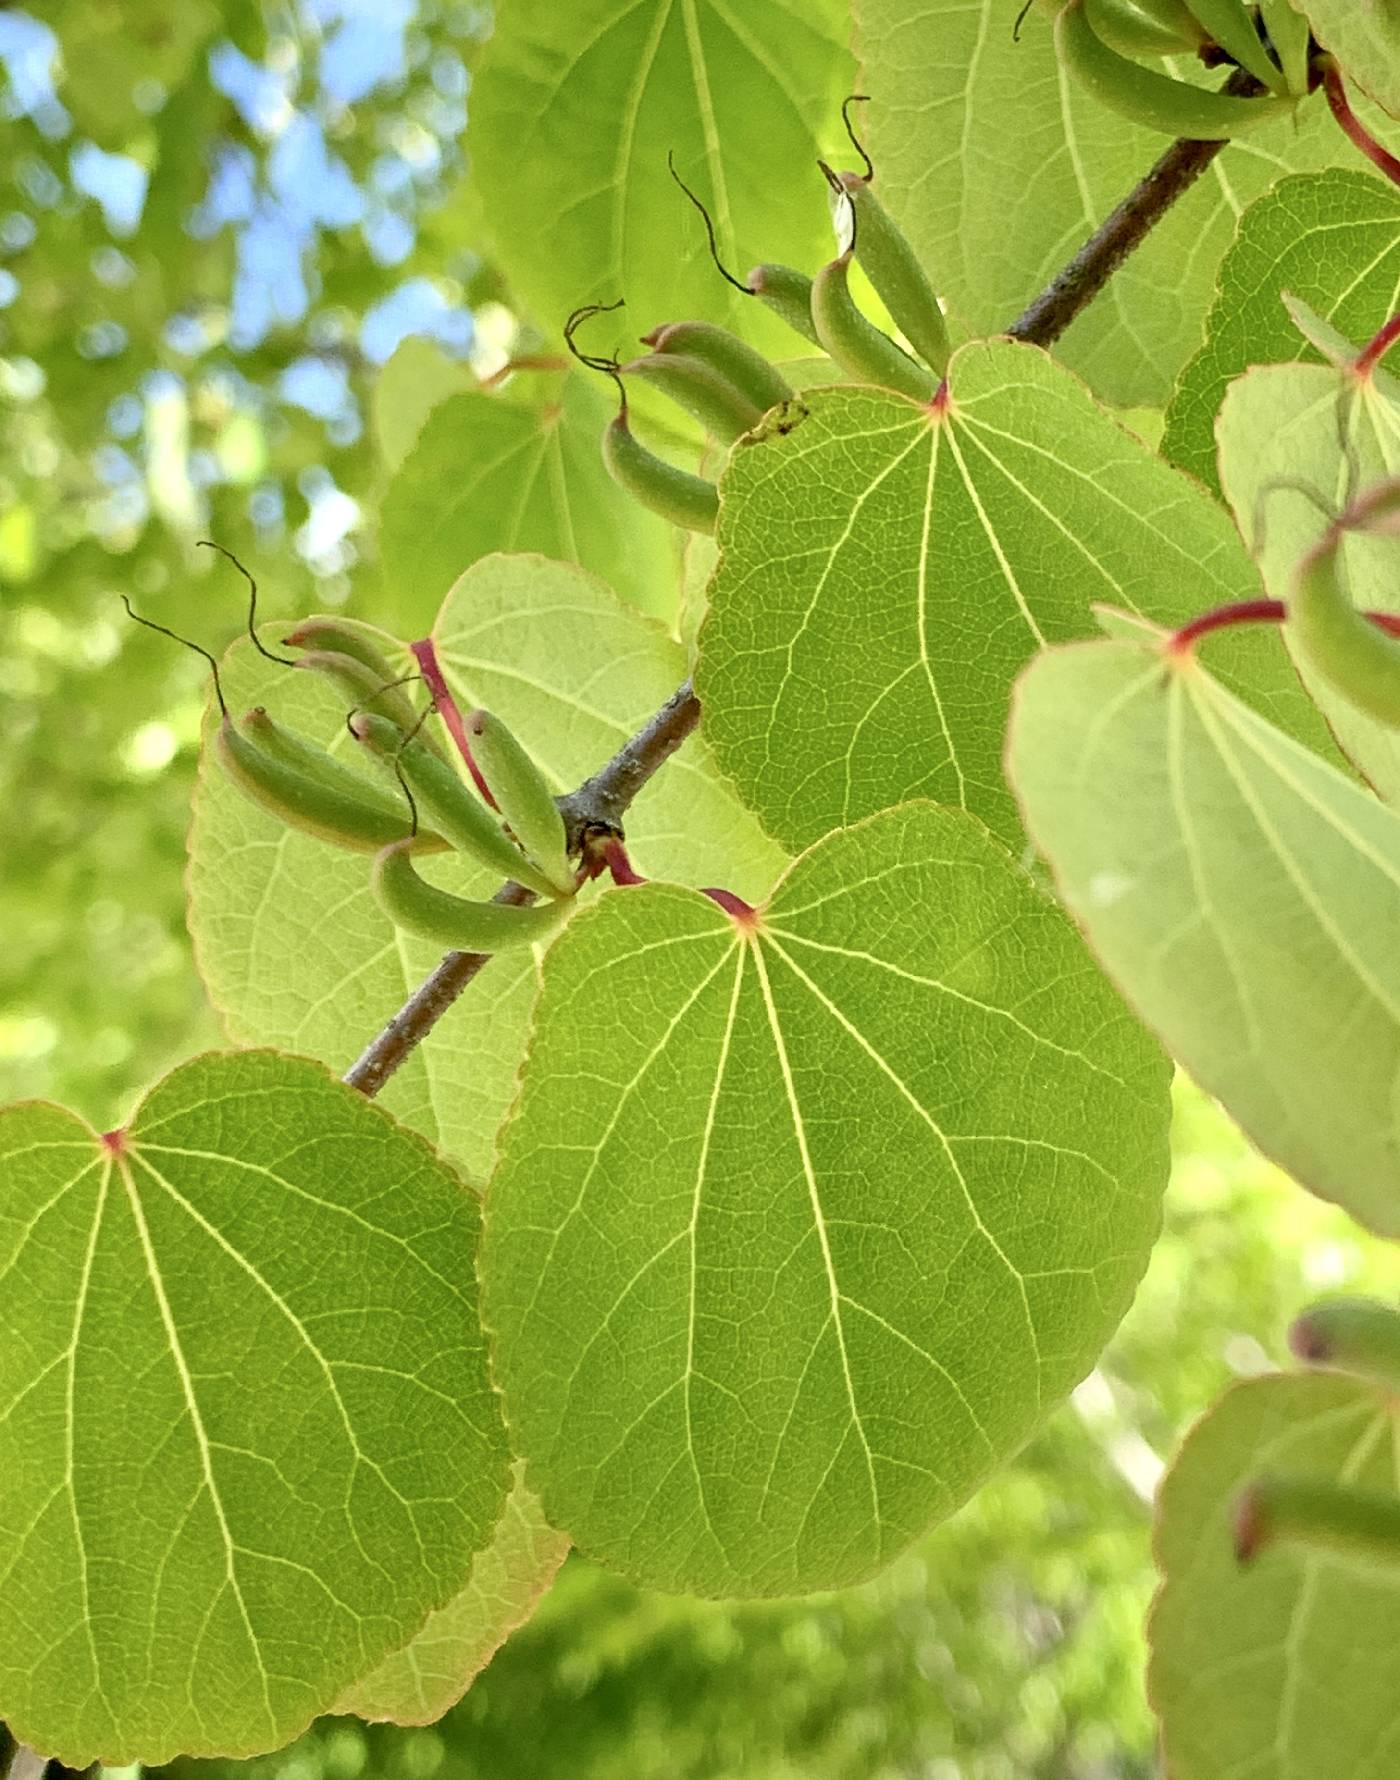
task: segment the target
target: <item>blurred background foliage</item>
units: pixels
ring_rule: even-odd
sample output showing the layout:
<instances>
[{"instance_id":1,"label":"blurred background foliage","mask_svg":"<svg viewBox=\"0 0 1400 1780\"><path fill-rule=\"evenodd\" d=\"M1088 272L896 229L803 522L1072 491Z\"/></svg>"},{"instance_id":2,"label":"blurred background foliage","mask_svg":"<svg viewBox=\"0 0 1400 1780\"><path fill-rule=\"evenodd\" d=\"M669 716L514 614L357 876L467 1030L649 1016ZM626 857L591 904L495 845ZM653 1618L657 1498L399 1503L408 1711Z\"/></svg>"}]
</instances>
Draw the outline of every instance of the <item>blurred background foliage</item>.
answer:
<instances>
[{"instance_id":1,"label":"blurred background foliage","mask_svg":"<svg viewBox=\"0 0 1400 1780\"><path fill-rule=\"evenodd\" d=\"M8 817L0 918L0 1098L51 1095L110 1125L164 1064L218 1038L192 969L182 918L183 842L205 679L199 662L125 621L119 598L219 649L241 626L245 590L227 564L195 543L210 534L256 568L270 614L340 606L387 616L376 563L375 509L413 386L465 387L502 365L516 330L507 294L480 255L460 147L474 59L491 23L482 7L445 0L188 0L178 7L110 0L54 0L32 11L0 10L0 430L0 791ZM1135 1308L1101 1366L1017 1464L956 1519L866 1587L815 1600L726 1606L643 1594L574 1557L535 1616L439 1727L409 1732L328 1720L283 1753L246 1764L181 1763L180 1780L346 1780L575 1780L796 1780L1143 1780L1156 1769L1142 1677L1143 1613L1152 1590L1147 1502L1179 1433L1230 1378L1278 1361L1283 1324L1316 1291L1350 1285L1395 1292L1396 1260L1258 1161L1214 1108L1183 1087L1166 1233ZM398 404L377 415L371 401L377 370L404 340ZM367 1035L346 1033L347 1063Z\"/></svg>"}]
</instances>

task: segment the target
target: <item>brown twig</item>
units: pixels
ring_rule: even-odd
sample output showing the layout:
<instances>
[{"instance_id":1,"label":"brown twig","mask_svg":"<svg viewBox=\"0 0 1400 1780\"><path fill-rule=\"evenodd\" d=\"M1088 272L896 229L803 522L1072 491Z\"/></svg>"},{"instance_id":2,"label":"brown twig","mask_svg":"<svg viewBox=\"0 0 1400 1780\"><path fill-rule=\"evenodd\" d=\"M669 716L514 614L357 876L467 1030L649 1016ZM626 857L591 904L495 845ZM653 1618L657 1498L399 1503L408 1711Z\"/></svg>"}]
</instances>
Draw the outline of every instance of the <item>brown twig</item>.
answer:
<instances>
[{"instance_id":1,"label":"brown twig","mask_svg":"<svg viewBox=\"0 0 1400 1780\"><path fill-rule=\"evenodd\" d=\"M1014 339L1046 347L1058 339L1103 288L1111 276L1191 186L1225 146L1224 142L1181 139L1172 144L1138 185L1108 217L1050 284L1036 296L1006 331ZM1252 96L1264 90L1261 84L1244 70L1236 69L1222 90L1234 96Z\"/></svg>"},{"instance_id":2,"label":"brown twig","mask_svg":"<svg viewBox=\"0 0 1400 1780\"><path fill-rule=\"evenodd\" d=\"M1206 168L1224 144L1182 140L1174 143L1068 264L1006 330L1011 337L1044 347L1057 339L1105 285L1111 275ZM637 793L698 725L701 706L688 679L642 730L580 788L559 800L572 843L589 824L616 828ZM481 955L449 953L343 1078L369 1096L376 1094L488 961ZM1222 90L1243 97L1263 90L1244 70L1236 70ZM521 903L531 900L530 893L512 882L497 892L497 901Z\"/></svg>"}]
</instances>

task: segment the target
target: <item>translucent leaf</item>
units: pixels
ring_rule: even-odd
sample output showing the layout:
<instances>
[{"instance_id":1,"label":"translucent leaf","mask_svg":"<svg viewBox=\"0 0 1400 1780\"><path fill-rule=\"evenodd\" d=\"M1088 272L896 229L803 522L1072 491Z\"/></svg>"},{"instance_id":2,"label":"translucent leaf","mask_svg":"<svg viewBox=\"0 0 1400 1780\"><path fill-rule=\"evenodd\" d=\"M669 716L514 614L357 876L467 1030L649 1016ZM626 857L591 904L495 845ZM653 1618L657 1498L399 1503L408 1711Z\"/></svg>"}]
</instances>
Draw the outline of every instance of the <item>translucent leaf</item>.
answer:
<instances>
[{"instance_id":1,"label":"translucent leaf","mask_svg":"<svg viewBox=\"0 0 1400 1780\"><path fill-rule=\"evenodd\" d=\"M1400 1731L1392 1654L1400 1642L1400 1597L1391 1578L1369 1579L1323 1556L1267 1551L1242 1569L1233 1557L1232 1516L1241 1488L1264 1471L1389 1490L1397 1484L1391 1415L1376 1390L1341 1376L1273 1376L1237 1384L1191 1432L1163 1485L1157 1512L1157 1557L1164 1581L1150 1620L1149 1694L1162 1724L1166 1760L1173 1780L1303 1780L1326 1775L1351 1780L1385 1780Z\"/></svg>"},{"instance_id":2,"label":"translucent leaf","mask_svg":"<svg viewBox=\"0 0 1400 1780\"><path fill-rule=\"evenodd\" d=\"M198 968L231 1036L244 1043L275 1043L316 1055L341 1072L439 962L439 950L393 930L369 893L367 859L338 852L280 823L245 799L207 758L196 790L188 889ZM682 649L588 575L541 559L492 557L468 570L444 608L438 634L445 669L464 708L483 702L515 728L559 790L571 789L612 754L669 696L686 672ZM497 956L390 1081L384 1104L445 1147L480 1179L490 1170L497 1125L509 1102L536 982L532 956L507 953ZM746 893L762 894L784 861L723 786L697 737L653 780L628 817L629 844L643 867L701 883L728 876ZM268 664L240 643L225 663L226 691L235 712L265 702L276 718L344 754L354 746L344 730L345 700L317 677ZM498 880L454 857L423 862L425 873L468 896L490 895Z\"/></svg>"},{"instance_id":3,"label":"translucent leaf","mask_svg":"<svg viewBox=\"0 0 1400 1780\"><path fill-rule=\"evenodd\" d=\"M839 140L838 104L853 88L854 66L846 46L849 8L839 0L613 0L580 0L568 7L528 4L503 7L473 84L468 142L497 258L533 319L553 335L576 305L625 297L637 331L694 315L724 322L742 312L756 339L790 352L792 333L722 281L710 261L701 224L667 173L667 153L714 215L721 254L738 277L759 261L784 261L808 271L832 256L826 196L815 162L824 141Z\"/></svg>"},{"instance_id":4,"label":"translucent leaf","mask_svg":"<svg viewBox=\"0 0 1400 1780\"><path fill-rule=\"evenodd\" d=\"M601 460L600 437L616 406L609 387L572 374L534 382L537 400L527 402L481 392L457 393L435 407L384 496L380 539L387 593L386 620L412 632L426 629L459 575L481 557L496 551L530 551L572 562L602 576L632 603L670 624L677 608L678 561L675 530L627 496L613 481Z\"/></svg>"},{"instance_id":5,"label":"translucent leaf","mask_svg":"<svg viewBox=\"0 0 1400 1780\"><path fill-rule=\"evenodd\" d=\"M539 1502L523 1481L523 1467L516 1463L513 1487L491 1544L477 1555L467 1589L432 1616L406 1648L393 1654L344 1694L334 1710L370 1719L408 1725L434 1723L459 1698L513 1630L523 1622L552 1581L568 1550L568 1541L546 1525Z\"/></svg>"},{"instance_id":6,"label":"translucent leaf","mask_svg":"<svg viewBox=\"0 0 1400 1780\"><path fill-rule=\"evenodd\" d=\"M1348 82L1356 85L1394 117L1400 117L1400 14L1391 0L1306 0L1297 9L1305 14L1321 47L1336 57Z\"/></svg>"},{"instance_id":7,"label":"translucent leaf","mask_svg":"<svg viewBox=\"0 0 1400 1780\"><path fill-rule=\"evenodd\" d=\"M870 1573L967 1498L1087 1370L1129 1301L1156 1231L1165 1164L1164 1060L1115 1000L1065 920L975 820L914 803L827 838L796 863L751 927L691 890L659 885L609 892L552 946L522 1086L491 1192L482 1276L507 1416L547 1515L587 1553L649 1585L708 1594L762 1594L840 1586Z\"/></svg>"},{"instance_id":8,"label":"translucent leaf","mask_svg":"<svg viewBox=\"0 0 1400 1780\"><path fill-rule=\"evenodd\" d=\"M449 397L472 389L476 381L467 365L449 356L434 340L410 334L399 345L377 374L371 393L372 424L379 455L392 473L398 470L419 435L431 411Z\"/></svg>"},{"instance_id":9,"label":"translucent leaf","mask_svg":"<svg viewBox=\"0 0 1400 1780\"><path fill-rule=\"evenodd\" d=\"M1167 137L1129 123L1100 104L1059 65L1052 44L1053 7L1033 8L1015 33L1016 8L991 0L856 0L858 35L870 103L864 110L881 189L955 312L974 334L1004 329L1146 174L1169 145ZM1106 398L1126 405L1162 402L1179 367L1196 347L1220 262L1241 210L1285 172L1321 167L1354 157L1317 95L1290 114L1259 127L1225 150L1162 219L1065 335L1057 351ZM1191 58L1165 64L1180 77L1190 77Z\"/></svg>"},{"instance_id":10,"label":"translucent leaf","mask_svg":"<svg viewBox=\"0 0 1400 1780\"><path fill-rule=\"evenodd\" d=\"M1231 384L1217 424L1221 478L1241 532L1256 554L1269 594L1287 602L1299 564L1339 513L1363 488L1400 473L1400 383L1381 370L1361 379L1328 365L1259 366ZM1349 757L1383 796L1393 803L1400 799L1400 733L1369 718L1300 661L1299 671ZM1393 539L1351 534L1339 549L1349 597L1362 609L1400 611L1400 548Z\"/></svg>"},{"instance_id":11,"label":"translucent leaf","mask_svg":"<svg viewBox=\"0 0 1400 1780\"><path fill-rule=\"evenodd\" d=\"M1258 594L1257 575L1225 513L1100 409L1081 383L1037 349L996 342L963 347L951 362L947 413L864 387L806 391L806 417L736 450L722 482L721 555L703 628L697 681L716 758L773 835L794 848L878 809L920 794L968 808L1014 845L1020 828L1000 767L1007 702L1014 675L1038 646L1093 631L1092 604L1106 601L1171 627L1209 606ZM1241 632L1223 641L1222 661L1243 693L1321 748L1332 746L1274 634Z\"/></svg>"},{"instance_id":12,"label":"translucent leaf","mask_svg":"<svg viewBox=\"0 0 1400 1780\"><path fill-rule=\"evenodd\" d=\"M103 1140L65 1109L33 1102L0 1113L0 1525L5 1611L0 1620L0 1708L17 1737L75 1767L268 1750L283 1745L456 1591L496 1526L507 1484L507 1452L475 1306L476 1200L420 1140L309 1061L254 1052L196 1058L154 1087L122 1134Z\"/></svg>"},{"instance_id":13,"label":"translucent leaf","mask_svg":"<svg viewBox=\"0 0 1400 1780\"><path fill-rule=\"evenodd\" d=\"M1348 169L1285 179L1241 216L1236 237L1220 265L1219 286L1207 323L1205 343L1182 372L1169 406L1163 454L1213 488L1218 488L1214 426L1228 383L1250 365L1319 358L1304 342L1282 301L1285 291L1302 300L1349 340L1366 341L1400 304L1400 191L1365 172Z\"/></svg>"},{"instance_id":14,"label":"translucent leaf","mask_svg":"<svg viewBox=\"0 0 1400 1780\"><path fill-rule=\"evenodd\" d=\"M1366 790L1274 728L1238 701L1192 657L1169 662L1155 649L1104 641L1047 652L1032 664L1019 683L1008 744L1008 767L1031 837L1052 865L1059 889L1103 964L1133 1006L1205 1089L1217 1095L1257 1145L1305 1185L1386 1236L1400 1235L1400 1109L1394 1090L1400 1047L1400 819Z\"/></svg>"}]
</instances>

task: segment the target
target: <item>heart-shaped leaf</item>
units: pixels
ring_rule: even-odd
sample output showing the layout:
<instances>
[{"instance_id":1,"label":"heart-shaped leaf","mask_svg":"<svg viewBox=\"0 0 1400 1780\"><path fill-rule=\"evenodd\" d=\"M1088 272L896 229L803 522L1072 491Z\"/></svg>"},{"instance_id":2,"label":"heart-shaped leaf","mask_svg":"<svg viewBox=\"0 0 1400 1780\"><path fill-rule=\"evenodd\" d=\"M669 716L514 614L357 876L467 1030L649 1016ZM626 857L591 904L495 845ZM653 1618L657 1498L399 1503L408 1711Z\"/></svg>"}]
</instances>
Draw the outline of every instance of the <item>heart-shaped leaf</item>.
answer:
<instances>
[{"instance_id":1,"label":"heart-shaped leaf","mask_svg":"<svg viewBox=\"0 0 1400 1780\"><path fill-rule=\"evenodd\" d=\"M1018 687L1008 745L1008 768L1034 842L1047 856L1065 901L1123 994L1205 1089L1217 1095L1258 1146L1307 1186L1384 1235L1400 1237L1400 1109L1394 1090L1400 1053L1400 819L1364 788L1265 722L1215 681L1198 660L1124 642L1098 642L1047 652L1030 665Z\"/></svg>"},{"instance_id":2,"label":"heart-shaped leaf","mask_svg":"<svg viewBox=\"0 0 1400 1780\"><path fill-rule=\"evenodd\" d=\"M649 1585L706 1593L769 1593L839 1586L870 1573L967 1498L1086 1371L1126 1307L1157 1229L1167 1126L1165 1062L1116 1001L1066 921L977 822L960 813L914 803L827 838L796 863L762 911L735 919L697 892L659 884L612 892L575 920L545 956L544 987L518 1101L491 1189L482 1276L508 1418L548 1517L590 1554Z\"/></svg>"},{"instance_id":3,"label":"heart-shaped leaf","mask_svg":"<svg viewBox=\"0 0 1400 1780\"><path fill-rule=\"evenodd\" d=\"M1156 1554L1164 1580L1150 1620L1149 1695L1162 1724L1166 1761L1174 1780L1321 1780L1382 1780L1391 1773L1400 1731L1393 1654L1400 1641L1400 1596L1391 1577L1369 1578L1324 1556L1267 1551L1242 1570L1233 1555L1233 1518L1241 1490L1263 1472L1388 1491L1396 1489L1392 1409L1375 1389L1342 1376L1270 1376L1239 1383L1193 1428L1163 1485L1157 1511Z\"/></svg>"},{"instance_id":4,"label":"heart-shaped leaf","mask_svg":"<svg viewBox=\"0 0 1400 1780\"><path fill-rule=\"evenodd\" d=\"M784 261L808 269L830 256L830 227L816 159L853 79L845 0L809 0L798 10L780 0L574 0L574 4L503 6L475 77L468 140L488 226L511 285L540 326L555 333L577 304L625 297L637 331L693 315L728 321L742 301L745 322L782 351L793 347L790 332L730 290L711 263L700 223L667 173L668 154L712 210L721 254L738 277L757 261ZM807 197L792 185L792 174L806 180Z\"/></svg>"},{"instance_id":5,"label":"heart-shaped leaf","mask_svg":"<svg viewBox=\"0 0 1400 1780\"><path fill-rule=\"evenodd\" d=\"M536 380L530 401L477 391L455 394L434 408L386 492L382 507L381 549L389 595L384 617L411 633L428 627L460 574L481 557L497 551L535 551L598 573L633 604L669 623L677 610L678 558L673 528L637 504L616 485L604 466L599 442L616 406L609 389L594 386L582 372Z\"/></svg>"},{"instance_id":6,"label":"heart-shaped leaf","mask_svg":"<svg viewBox=\"0 0 1400 1780\"><path fill-rule=\"evenodd\" d=\"M203 1057L180 1067L148 1093L129 1127L102 1139L65 1109L33 1102L0 1113L0 1576L0 1710L18 1738L75 1766L269 1750L285 1743L462 1587L475 1554L490 1543L505 1495L509 1461L474 1301L477 1201L421 1141L309 1060L253 1052Z\"/></svg>"},{"instance_id":7,"label":"heart-shaped leaf","mask_svg":"<svg viewBox=\"0 0 1400 1780\"><path fill-rule=\"evenodd\" d=\"M721 556L702 633L697 681L715 757L771 833L792 848L907 797L928 796L969 809L1013 845L1020 825L1002 776L1001 751L1010 687L1018 670L1039 646L1092 631L1092 604L1104 600L1173 626L1205 607L1257 594L1257 575L1225 513L1106 414L1077 380L1036 349L995 341L960 349L949 368L949 402L930 407L866 387L811 390L754 441L735 451L722 483ZM1222 641L1221 659L1244 695L1324 750L1332 746L1276 635L1240 633Z\"/></svg>"},{"instance_id":8,"label":"heart-shaped leaf","mask_svg":"<svg viewBox=\"0 0 1400 1780\"><path fill-rule=\"evenodd\" d=\"M1237 235L1220 265L1219 286L1206 326L1206 341L1182 372L1168 408L1162 453L1213 489L1219 488L1214 427L1229 382L1252 365L1320 357L1304 342L1282 301L1285 292L1305 302L1348 339L1367 340L1396 306L1400 280L1400 191L1358 169L1347 168L1283 179L1240 217Z\"/></svg>"}]
</instances>

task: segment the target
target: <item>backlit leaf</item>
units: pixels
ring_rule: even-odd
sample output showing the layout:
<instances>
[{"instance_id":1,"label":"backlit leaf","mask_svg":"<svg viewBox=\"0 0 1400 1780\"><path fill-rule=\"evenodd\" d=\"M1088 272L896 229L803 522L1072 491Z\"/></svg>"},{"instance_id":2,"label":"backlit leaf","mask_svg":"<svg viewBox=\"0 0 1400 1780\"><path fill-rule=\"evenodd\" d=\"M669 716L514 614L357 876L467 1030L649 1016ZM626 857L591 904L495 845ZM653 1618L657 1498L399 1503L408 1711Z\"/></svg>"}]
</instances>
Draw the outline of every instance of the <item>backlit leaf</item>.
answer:
<instances>
[{"instance_id":1,"label":"backlit leaf","mask_svg":"<svg viewBox=\"0 0 1400 1780\"><path fill-rule=\"evenodd\" d=\"M1155 649L1104 641L1048 652L1031 664L1018 688L1008 746L1008 768L1034 842L1048 858L1065 901L1123 994L1205 1089L1217 1095L1257 1145L1301 1182L1384 1235L1400 1236L1400 1109L1394 1090L1400 1047L1400 819L1369 792L1242 706L1194 657L1169 662Z\"/></svg>"},{"instance_id":2,"label":"backlit leaf","mask_svg":"<svg viewBox=\"0 0 1400 1780\"><path fill-rule=\"evenodd\" d=\"M625 298L638 330L693 316L730 321L741 310L756 339L790 353L795 337L757 304L737 296L711 265L700 221L667 173L667 154L713 212L722 257L739 278L757 261L784 261L809 271L832 256L825 190L815 164L824 142L840 140L838 106L853 84L847 5L833 0L578 0L566 7L517 0L501 7L474 85L468 141L496 254L525 307L542 328L555 335L576 305Z\"/></svg>"},{"instance_id":3,"label":"backlit leaf","mask_svg":"<svg viewBox=\"0 0 1400 1780\"><path fill-rule=\"evenodd\" d=\"M677 608L678 561L675 530L622 492L603 465L599 440L616 406L608 387L573 373L536 382L531 402L477 391L454 394L434 408L384 496L380 544L388 593L387 620L414 634L426 630L459 575L483 556L498 551L531 551L580 565L605 579L637 607L671 623Z\"/></svg>"},{"instance_id":4,"label":"backlit leaf","mask_svg":"<svg viewBox=\"0 0 1400 1780\"><path fill-rule=\"evenodd\" d=\"M795 863L751 928L692 891L660 884L608 893L552 946L519 1098L492 1183L482 1277L508 1419L549 1518L591 1555L652 1586L710 1594L774 1593L837 1586L867 1575L967 1498L1085 1372L1125 1309L1158 1226L1166 1121L1164 1060L1121 1008L1062 917L978 823L960 813L914 803L827 838Z\"/></svg>"},{"instance_id":5,"label":"backlit leaf","mask_svg":"<svg viewBox=\"0 0 1400 1780\"><path fill-rule=\"evenodd\" d=\"M1400 191L1364 172L1351 168L1285 179L1246 211L1220 267L1219 286L1206 326L1206 341L1181 374L1169 405L1163 455L1218 489L1214 427L1229 381L1251 365L1319 358L1304 342L1281 300L1285 291L1304 301L1349 340L1366 341L1400 305Z\"/></svg>"},{"instance_id":6,"label":"backlit leaf","mask_svg":"<svg viewBox=\"0 0 1400 1780\"><path fill-rule=\"evenodd\" d=\"M1232 1514L1240 1491L1251 1478L1269 1472L1392 1492L1396 1486L1393 1416L1376 1390L1342 1376L1272 1376L1240 1383L1191 1431L1163 1486L1157 1510L1157 1557L1164 1581L1150 1620L1149 1693L1162 1724L1165 1756L1174 1780L1308 1780L1328 1774L1353 1780L1381 1780L1391 1772L1400 1731L1392 1655L1400 1641L1400 1598L1390 1577L1368 1578L1323 1556L1267 1551L1242 1569L1233 1557Z\"/></svg>"},{"instance_id":7,"label":"backlit leaf","mask_svg":"<svg viewBox=\"0 0 1400 1780\"><path fill-rule=\"evenodd\" d=\"M64 1108L32 1102L0 1113L0 1577L0 1709L17 1737L73 1766L267 1750L285 1743L462 1586L475 1554L490 1542L506 1492L508 1455L476 1311L474 1269L479 1220L475 1199L419 1139L307 1060L257 1052L196 1058L152 1089L121 1136L105 1141Z\"/></svg>"},{"instance_id":8,"label":"backlit leaf","mask_svg":"<svg viewBox=\"0 0 1400 1780\"><path fill-rule=\"evenodd\" d=\"M913 795L969 808L1012 845L1020 828L1000 763L1011 681L1037 647L1092 631L1094 602L1125 606L1169 627L1212 605L1257 594L1257 575L1225 513L1100 409L1081 383L1037 349L996 342L961 348L950 364L947 412L868 388L815 389L732 457L722 482L721 555L702 632L697 681L716 758L772 834L791 847ZM1243 693L1323 749L1332 746L1274 634L1222 638L1222 661Z\"/></svg>"}]
</instances>

